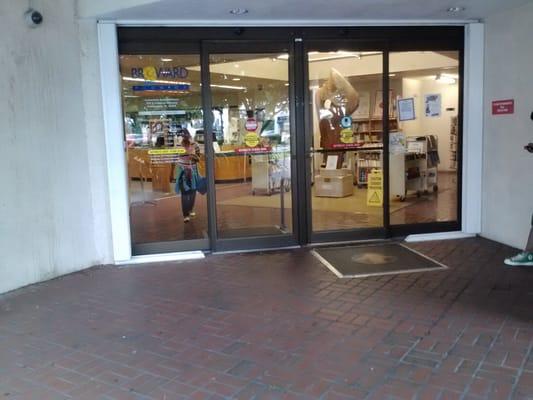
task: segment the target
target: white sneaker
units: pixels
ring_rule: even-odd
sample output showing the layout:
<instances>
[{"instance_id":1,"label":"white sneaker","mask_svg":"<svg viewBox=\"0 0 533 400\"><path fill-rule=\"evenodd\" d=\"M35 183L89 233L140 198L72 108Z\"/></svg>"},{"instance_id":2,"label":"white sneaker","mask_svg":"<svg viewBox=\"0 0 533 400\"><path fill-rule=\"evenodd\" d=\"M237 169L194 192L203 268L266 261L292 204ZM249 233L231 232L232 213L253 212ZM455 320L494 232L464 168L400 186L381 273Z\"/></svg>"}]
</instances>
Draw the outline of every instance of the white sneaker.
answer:
<instances>
[{"instance_id":1,"label":"white sneaker","mask_svg":"<svg viewBox=\"0 0 533 400\"><path fill-rule=\"evenodd\" d=\"M190 212L189 216L192 218L196 217L196 213L193 211L194 212Z\"/></svg>"},{"instance_id":2,"label":"white sneaker","mask_svg":"<svg viewBox=\"0 0 533 400\"><path fill-rule=\"evenodd\" d=\"M188 223L190 221L190 217L185 217L184 220L185 223Z\"/></svg>"}]
</instances>

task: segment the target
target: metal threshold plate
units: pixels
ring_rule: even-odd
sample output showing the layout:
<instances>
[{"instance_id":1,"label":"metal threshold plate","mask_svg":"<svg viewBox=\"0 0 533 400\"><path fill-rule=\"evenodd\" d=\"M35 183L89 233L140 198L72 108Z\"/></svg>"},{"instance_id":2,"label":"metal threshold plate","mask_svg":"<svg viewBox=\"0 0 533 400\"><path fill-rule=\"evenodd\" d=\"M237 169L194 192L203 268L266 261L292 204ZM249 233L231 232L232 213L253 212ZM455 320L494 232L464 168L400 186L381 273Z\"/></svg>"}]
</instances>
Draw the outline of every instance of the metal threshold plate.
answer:
<instances>
[{"instance_id":1,"label":"metal threshold plate","mask_svg":"<svg viewBox=\"0 0 533 400\"><path fill-rule=\"evenodd\" d=\"M319 260L339 278L361 278L365 277L429 271L447 269L448 267L422 254L399 243L389 243L385 244L363 245L321 248L312 250L313 255Z\"/></svg>"},{"instance_id":2,"label":"metal threshold plate","mask_svg":"<svg viewBox=\"0 0 533 400\"><path fill-rule=\"evenodd\" d=\"M222 239L245 238L259 236L266 236L283 235L285 232L280 227L276 226L270 226L266 227L259 227L243 228L239 228L228 230L223 231L219 234L219 238Z\"/></svg>"}]
</instances>

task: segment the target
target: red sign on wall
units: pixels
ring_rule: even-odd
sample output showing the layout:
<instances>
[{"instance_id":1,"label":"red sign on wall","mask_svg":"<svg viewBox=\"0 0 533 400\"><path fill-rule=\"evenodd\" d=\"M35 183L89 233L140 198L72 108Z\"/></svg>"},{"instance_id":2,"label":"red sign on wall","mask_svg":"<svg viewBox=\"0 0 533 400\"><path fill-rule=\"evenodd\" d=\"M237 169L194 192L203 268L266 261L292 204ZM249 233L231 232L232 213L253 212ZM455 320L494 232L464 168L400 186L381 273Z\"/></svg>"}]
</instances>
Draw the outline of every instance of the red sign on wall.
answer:
<instances>
[{"instance_id":1,"label":"red sign on wall","mask_svg":"<svg viewBox=\"0 0 533 400\"><path fill-rule=\"evenodd\" d=\"M514 114L514 99L510 99L506 100L497 100L492 102L492 115Z\"/></svg>"}]
</instances>

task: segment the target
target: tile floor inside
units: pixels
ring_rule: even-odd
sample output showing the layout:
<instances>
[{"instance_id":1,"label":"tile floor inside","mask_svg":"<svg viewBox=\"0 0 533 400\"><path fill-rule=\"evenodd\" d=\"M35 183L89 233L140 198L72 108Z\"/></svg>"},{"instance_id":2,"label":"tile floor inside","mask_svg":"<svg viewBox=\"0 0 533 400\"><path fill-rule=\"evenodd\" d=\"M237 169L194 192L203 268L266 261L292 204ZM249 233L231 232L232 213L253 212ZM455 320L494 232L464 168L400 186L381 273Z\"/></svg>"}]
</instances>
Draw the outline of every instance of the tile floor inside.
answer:
<instances>
[{"instance_id":1,"label":"tile floor inside","mask_svg":"<svg viewBox=\"0 0 533 400\"><path fill-rule=\"evenodd\" d=\"M13 399L437 399L533 399L533 269L506 268L501 261L516 250L484 239L475 239L411 244L415 249L449 266L448 270L340 281L306 250L209 256L205 260L126 267L97 267L0 296L0 398Z\"/></svg>"},{"instance_id":2,"label":"tile floor inside","mask_svg":"<svg viewBox=\"0 0 533 400\"><path fill-rule=\"evenodd\" d=\"M139 181L132 181L130 188L133 205L130 208L132 240L134 244L164 241L207 238L207 197L197 194L195 210L197 215L191 222L184 224L181 209L180 197L173 194L153 193L149 182L145 184L145 193L143 198ZM245 228L249 230L257 229L257 233L281 224L280 195L276 193L270 196L260 195L252 196L251 183L216 184L217 212L217 229L221 238L235 237L233 232ZM383 212L381 207L369 207L366 203L366 188L358 188L354 186L354 195L342 198L312 197L312 221L314 232L383 226ZM391 201L391 224L396 225L448 221L455 221L457 217L457 184L456 173L443 172L439 174L439 188L437 193L430 192L418 198L414 192L409 192L406 200L402 202L396 199ZM291 193L286 193L285 198L285 223L290 233L292 225ZM155 200L151 203L143 203L143 200Z\"/></svg>"}]
</instances>

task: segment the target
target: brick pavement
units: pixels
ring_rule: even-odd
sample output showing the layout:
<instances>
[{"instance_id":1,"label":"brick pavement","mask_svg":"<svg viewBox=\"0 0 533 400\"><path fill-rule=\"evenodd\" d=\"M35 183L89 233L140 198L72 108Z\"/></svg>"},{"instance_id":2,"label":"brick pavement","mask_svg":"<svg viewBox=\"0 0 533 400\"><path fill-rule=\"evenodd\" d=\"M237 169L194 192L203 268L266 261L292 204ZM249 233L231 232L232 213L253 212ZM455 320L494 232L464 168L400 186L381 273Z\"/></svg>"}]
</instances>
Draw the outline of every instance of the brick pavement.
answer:
<instances>
[{"instance_id":1,"label":"brick pavement","mask_svg":"<svg viewBox=\"0 0 533 400\"><path fill-rule=\"evenodd\" d=\"M412 247L450 266L450 270L341 281L317 262L307 250L215 256L199 261L116 268L112 267L95 268L0 296L0 398L13 399L362 399L533 399L533 269L505 268L501 261L514 250L482 238L464 240L421 243Z\"/></svg>"}]
</instances>

